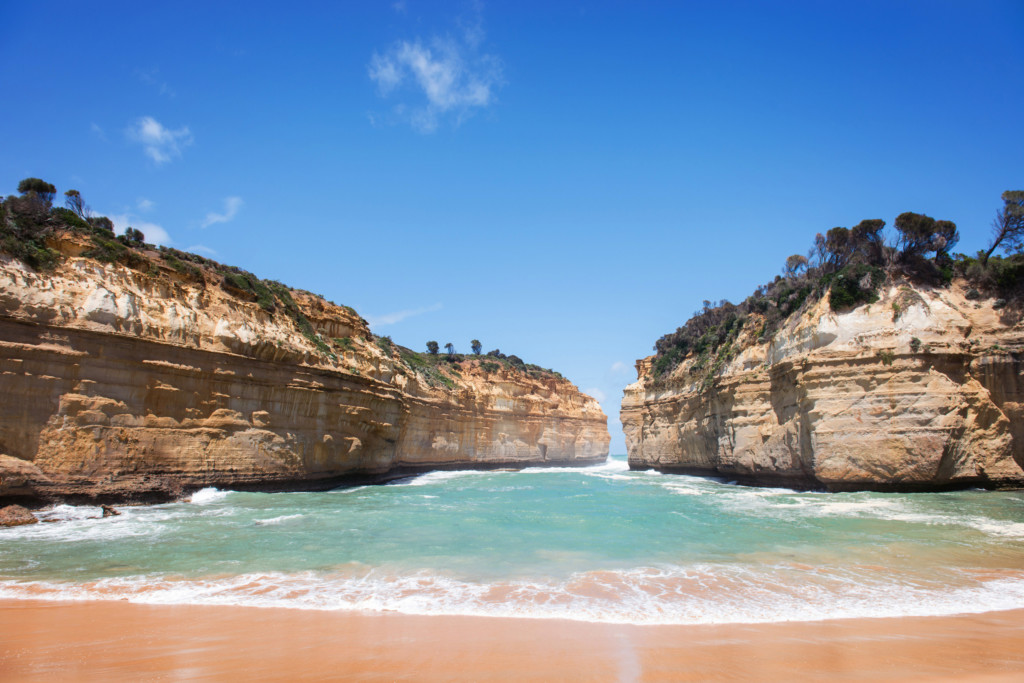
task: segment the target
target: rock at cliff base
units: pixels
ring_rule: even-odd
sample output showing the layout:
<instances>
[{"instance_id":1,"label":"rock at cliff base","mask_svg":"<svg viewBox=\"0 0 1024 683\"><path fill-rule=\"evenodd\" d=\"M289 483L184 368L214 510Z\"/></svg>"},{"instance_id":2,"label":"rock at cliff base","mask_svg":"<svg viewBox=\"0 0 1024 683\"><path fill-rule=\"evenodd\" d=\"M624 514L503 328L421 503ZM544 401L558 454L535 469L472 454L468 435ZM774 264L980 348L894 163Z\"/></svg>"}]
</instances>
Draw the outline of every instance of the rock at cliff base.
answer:
<instances>
[{"instance_id":1,"label":"rock at cliff base","mask_svg":"<svg viewBox=\"0 0 1024 683\"><path fill-rule=\"evenodd\" d=\"M10 505L0 509L0 527L11 527L38 523L38 519L27 509L18 505Z\"/></svg>"},{"instance_id":2,"label":"rock at cliff base","mask_svg":"<svg viewBox=\"0 0 1024 683\"><path fill-rule=\"evenodd\" d=\"M101 506L102 512L102 517L107 518L105 517L118 516L122 514L112 506L105 504Z\"/></svg>"}]
</instances>

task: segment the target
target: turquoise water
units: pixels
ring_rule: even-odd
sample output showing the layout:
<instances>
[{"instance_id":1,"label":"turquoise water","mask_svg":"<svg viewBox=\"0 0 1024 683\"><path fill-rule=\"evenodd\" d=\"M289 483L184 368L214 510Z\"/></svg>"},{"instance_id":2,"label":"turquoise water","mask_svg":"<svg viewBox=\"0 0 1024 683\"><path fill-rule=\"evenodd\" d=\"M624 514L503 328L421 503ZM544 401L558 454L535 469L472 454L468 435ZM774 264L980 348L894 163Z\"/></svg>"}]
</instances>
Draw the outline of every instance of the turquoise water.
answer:
<instances>
[{"instance_id":1,"label":"turquoise water","mask_svg":"<svg viewBox=\"0 0 1024 683\"><path fill-rule=\"evenodd\" d=\"M812 493L742 487L699 478L629 471L620 455L597 467L530 469L519 472L438 472L377 486L313 493L252 493L205 490L179 503L123 509L122 516L101 519L99 508L61 506L38 515L61 522L0 530L0 598L121 599L153 603L240 604L316 609L556 618L629 623L721 623L960 613L1024 607L1024 493L969 491L936 494Z\"/></svg>"}]
</instances>

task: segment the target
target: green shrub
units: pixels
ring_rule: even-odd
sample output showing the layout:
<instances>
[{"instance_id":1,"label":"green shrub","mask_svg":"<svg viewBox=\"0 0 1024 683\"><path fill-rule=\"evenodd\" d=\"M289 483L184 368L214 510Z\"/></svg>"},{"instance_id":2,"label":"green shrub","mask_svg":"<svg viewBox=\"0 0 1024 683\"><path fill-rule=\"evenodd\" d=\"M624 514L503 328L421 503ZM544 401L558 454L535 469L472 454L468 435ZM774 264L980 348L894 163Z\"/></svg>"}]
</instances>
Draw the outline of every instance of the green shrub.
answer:
<instances>
[{"instance_id":1,"label":"green shrub","mask_svg":"<svg viewBox=\"0 0 1024 683\"><path fill-rule=\"evenodd\" d=\"M34 240L22 240L11 234L0 231L0 250L21 261L36 271L45 271L54 268L60 260L59 253Z\"/></svg>"},{"instance_id":2,"label":"green shrub","mask_svg":"<svg viewBox=\"0 0 1024 683\"><path fill-rule=\"evenodd\" d=\"M844 268L836 273L830 278L829 287L829 302L831 310L839 311L868 303L873 303L879 300L878 291L885 279L884 273L880 268L863 264L858 264Z\"/></svg>"},{"instance_id":3,"label":"green shrub","mask_svg":"<svg viewBox=\"0 0 1024 683\"><path fill-rule=\"evenodd\" d=\"M51 210L50 215L54 220L75 231L89 233L93 231L93 227L87 222L71 210L63 207L56 207Z\"/></svg>"},{"instance_id":4,"label":"green shrub","mask_svg":"<svg viewBox=\"0 0 1024 683\"><path fill-rule=\"evenodd\" d=\"M190 280L198 282L203 282L203 277L200 269L191 263L183 261L179 258L180 252L165 248L161 248L161 257L173 270L185 276Z\"/></svg>"}]
</instances>

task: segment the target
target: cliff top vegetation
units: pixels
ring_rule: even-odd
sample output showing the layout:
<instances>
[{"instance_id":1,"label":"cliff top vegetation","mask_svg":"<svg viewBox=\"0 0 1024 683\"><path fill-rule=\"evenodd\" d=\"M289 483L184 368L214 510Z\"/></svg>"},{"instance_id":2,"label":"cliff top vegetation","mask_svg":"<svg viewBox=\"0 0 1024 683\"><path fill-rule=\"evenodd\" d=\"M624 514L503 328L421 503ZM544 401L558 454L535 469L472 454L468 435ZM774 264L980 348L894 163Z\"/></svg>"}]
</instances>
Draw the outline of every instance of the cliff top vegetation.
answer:
<instances>
[{"instance_id":1,"label":"cliff top vegetation","mask_svg":"<svg viewBox=\"0 0 1024 683\"><path fill-rule=\"evenodd\" d=\"M55 269L66 256L61 243L74 242L79 256L105 263L117 263L150 277L168 277L203 288L216 286L238 300L253 303L270 316L285 315L323 356L337 363L344 351L353 350L357 344L373 343L412 373L423 375L429 384L453 388L462 371L471 365L488 375L501 369L538 379L563 379L559 373L524 362L516 356L506 356L497 350L481 357L480 341L472 340L473 356L455 353L451 343L446 354L419 353L393 343L389 337L372 335L356 340L346 338L332 339L318 333L297 293L337 307L320 295L287 286L277 281L262 279L246 270L178 249L145 243L145 234L129 226L122 235L115 234L113 222L107 217L95 215L77 189L64 192L64 206L53 206L58 191L53 185L39 178L26 178L18 184L18 194L0 200L0 252L16 258L35 271L46 272ZM368 327L367 323L350 306L340 306Z\"/></svg>"},{"instance_id":2,"label":"cliff top vegetation","mask_svg":"<svg viewBox=\"0 0 1024 683\"><path fill-rule=\"evenodd\" d=\"M1003 206L997 211L988 248L973 256L951 252L961 237L955 223L908 211L896 217L890 239L884 235L885 222L880 219L865 219L852 228L836 227L816 235L807 254L793 254L786 259L782 274L762 286L740 303L703 301L703 306L683 326L657 340L652 368L655 378L664 377L687 358L695 359L692 370L703 374L706 382L714 379L720 369L737 354L736 341L741 331L752 323L759 325L755 338L760 342L769 342L788 319L827 296L831 310L842 311L879 300L879 292L884 285L903 282L935 287L949 287L955 278L965 280L971 297L997 297L995 307L1004 308L1008 318L1019 318L1024 300L1024 191L1008 191L1002 194ZM1004 256L992 255L998 248Z\"/></svg>"}]
</instances>

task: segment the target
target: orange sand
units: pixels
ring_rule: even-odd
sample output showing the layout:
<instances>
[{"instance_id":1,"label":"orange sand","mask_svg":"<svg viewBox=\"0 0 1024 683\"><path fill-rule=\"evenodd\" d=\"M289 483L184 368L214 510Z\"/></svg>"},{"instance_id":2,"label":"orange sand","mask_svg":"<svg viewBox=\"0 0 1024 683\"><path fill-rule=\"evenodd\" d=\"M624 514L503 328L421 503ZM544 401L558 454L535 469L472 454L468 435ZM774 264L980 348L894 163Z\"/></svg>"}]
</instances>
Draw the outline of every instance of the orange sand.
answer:
<instances>
[{"instance_id":1,"label":"orange sand","mask_svg":"<svg viewBox=\"0 0 1024 683\"><path fill-rule=\"evenodd\" d=\"M458 617L416 617L393 614L377 615L236 607L154 606L115 602L0 601L0 681L324 680L497 680L694 681L717 680L944 680L1024 681L1024 610L951 617L848 620L761 625L697 626L624 626L561 621Z\"/></svg>"}]
</instances>

